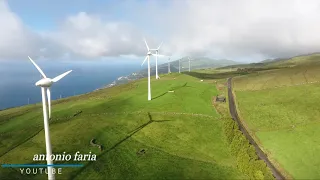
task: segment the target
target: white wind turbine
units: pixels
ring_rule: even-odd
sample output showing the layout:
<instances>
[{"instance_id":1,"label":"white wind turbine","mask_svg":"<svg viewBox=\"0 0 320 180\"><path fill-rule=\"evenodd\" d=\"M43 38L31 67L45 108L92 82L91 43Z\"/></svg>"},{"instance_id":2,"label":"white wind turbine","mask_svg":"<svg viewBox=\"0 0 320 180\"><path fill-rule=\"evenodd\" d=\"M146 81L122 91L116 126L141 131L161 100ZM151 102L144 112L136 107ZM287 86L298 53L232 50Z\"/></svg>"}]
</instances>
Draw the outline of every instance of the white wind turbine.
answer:
<instances>
[{"instance_id":1,"label":"white wind turbine","mask_svg":"<svg viewBox=\"0 0 320 180\"><path fill-rule=\"evenodd\" d=\"M168 74L172 73L171 72L170 65L170 58L169 56L168 63Z\"/></svg>"},{"instance_id":2,"label":"white wind turbine","mask_svg":"<svg viewBox=\"0 0 320 180\"><path fill-rule=\"evenodd\" d=\"M161 43L158 47L157 49L151 49L149 50L156 51L156 79L160 79L160 77L158 75L158 71L157 64L158 56L157 55L159 54L159 50L162 44L162 41Z\"/></svg>"},{"instance_id":3,"label":"white wind turbine","mask_svg":"<svg viewBox=\"0 0 320 180\"><path fill-rule=\"evenodd\" d=\"M189 73L190 71L190 57L188 57L189 63Z\"/></svg>"},{"instance_id":4,"label":"white wind turbine","mask_svg":"<svg viewBox=\"0 0 320 180\"><path fill-rule=\"evenodd\" d=\"M46 76L37 64L28 56L29 59L37 69L39 71L43 78L35 83L36 86L40 86L41 87L42 97L43 111L44 123L45 137L46 143L47 165L52 165L53 163L50 157L51 157L52 151L50 139L49 124L48 119L52 118L51 117L51 96L50 87L53 83L58 81L71 72L72 70L66 72L52 79L51 78L47 78ZM50 180L54 180L55 176L52 171L53 167L52 166L48 166L48 179Z\"/></svg>"},{"instance_id":5,"label":"white wind turbine","mask_svg":"<svg viewBox=\"0 0 320 180\"><path fill-rule=\"evenodd\" d=\"M180 60L182 59L179 59L179 74L180 72Z\"/></svg>"},{"instance_id":6,"label":"white wind turbine","mask_svg":"<svg viewBox=\"0 0 320 180\"><path fill-rule=\"evenodd\" d=\"M150 78L150 56L157 56L155 57L160 56L164 56L162 55L157 54L153 54L151 53L151 49L149 49L149 47L145 39L144 41L145 43L148 51L147 54L147 55L142 64L141 63L141 67L145 62L147 59L148 61L148 99L150 102L151 98L151 93Z\"/></svg>"}]
</instances>

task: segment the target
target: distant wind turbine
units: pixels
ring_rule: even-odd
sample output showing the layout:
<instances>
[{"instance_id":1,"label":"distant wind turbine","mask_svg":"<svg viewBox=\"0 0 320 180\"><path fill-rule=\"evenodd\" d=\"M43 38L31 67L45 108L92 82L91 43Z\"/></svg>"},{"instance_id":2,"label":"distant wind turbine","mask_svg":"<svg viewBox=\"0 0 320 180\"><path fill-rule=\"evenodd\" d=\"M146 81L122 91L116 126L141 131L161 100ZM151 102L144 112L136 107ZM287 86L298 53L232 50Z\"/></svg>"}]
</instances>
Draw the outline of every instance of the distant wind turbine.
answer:
<instances>
[{"instance_id":1,"label":"distant wind turbine","mask_svg":"<svg viewBox=\"0 0 320 180\"><path fill-rule=\"evenodd\" d=\"M182 59L179 59L179 74L180 72L180 60Z\"/></svg>"},{"instance_id":2,"label":"distant wind turbine","mask_svg":"<svg viewBox=\"0 0 320 180\"><path fill-rule=\"evenodd\" d=\"M157 64L158 56L156 56L156 79L160 79L160 77L158 75L158 71ZM160 54L159 53L159 50L161 46L163 43L162 41L161 43L158 47L157 49L149 49L155 51L156 51L156 55Z\"/></svg>"},{"instance_id":3,"label":"distant wind turbine","mask_svg":"<svg viewBox=\"0 0 320 180\"><path fill-rule=\"evenodd\" d=\"M168 63L168 74L172 73L171 72L170 65L170 58L169 56Z\"/></svg>"},{"instance_id":4,"label":"distant wind turbine","mask_svg":"<svg viewBox=\"0 0 320 180\"><path fill-rule=\"evenodd\" d=\"M190 71L190 57L188 57L189 63L189 73Z\"/></svg>"},{"instance_id":5,"label":"distant wind turbine","mask_svg":"<svg viewBox=\"0 0 320 180\"><path fill-rule=\"evenodd\" d=\"M71 72L72 70L66 72L52 79L47 77L37 64L28 56L29 59L37 69L40 73L42 75L42 79L36 82L35 85L41 87L42 97L43 110L44 124L45 135L46 145L46 153L48 158L47 159L47 165L52 165L53 163L51 158L52 151L50 139L49 124L48 119L52 118L51 117L51 95L50 88L52 84L58 81ZM48 166L48 179L50 180L54 180L55 176L52 171L53 167L52 166ZM48 116L49 113L49 118Z\"/></svg>"},{"instance_id":6,"label":"distant wind turbine","mask_svg":"<svg viewBox=\"0 0 320 180\"><path fill-rule=\"evenodd\" d=\"M148 99L150 102L151 98L151 92L150 77L150 56L161 56L163 55L156 54L152 54L150 49L149 48L149 47L145 39L144 40L144 41L148 51L147 54L147 55L142 64L141 63L141 67L145 62L147 59L148 61Z\"/></svg>"}]
</instances>

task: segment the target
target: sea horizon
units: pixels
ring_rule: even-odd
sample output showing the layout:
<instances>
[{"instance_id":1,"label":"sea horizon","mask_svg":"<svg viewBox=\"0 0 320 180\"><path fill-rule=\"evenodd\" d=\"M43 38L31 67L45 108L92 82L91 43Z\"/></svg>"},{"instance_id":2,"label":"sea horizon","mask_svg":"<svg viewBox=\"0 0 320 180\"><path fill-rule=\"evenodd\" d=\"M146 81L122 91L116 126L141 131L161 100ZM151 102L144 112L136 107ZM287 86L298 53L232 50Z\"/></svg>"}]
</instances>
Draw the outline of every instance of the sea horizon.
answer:
<instances>
[{"instance_id":1,"label":"sea horizon","mask_svg":"<svg viewBox=\"0 0 320 180\"><path fill-rule=\"evenodd\" d=\"M49 78L53 78L69 70L73 70L72 72L58 82L53 84L51 88L51 99L54 100L82 94L89 93L95 90L106 87L118 78L124 76L131 74L142 69L139 63L133 61L129 64L120 63L109 61L93 61L87 62L83 61L79 62L75 61L63 62L57 61L53 62L35 61ZM0 75L1 79L0 84L0 110L2 110L41 102L41 91L40 87L34 86L36 82L41 79L40 74L30 61L14 61L8 62L0 62Z\"/></svg>"}]
</instances>

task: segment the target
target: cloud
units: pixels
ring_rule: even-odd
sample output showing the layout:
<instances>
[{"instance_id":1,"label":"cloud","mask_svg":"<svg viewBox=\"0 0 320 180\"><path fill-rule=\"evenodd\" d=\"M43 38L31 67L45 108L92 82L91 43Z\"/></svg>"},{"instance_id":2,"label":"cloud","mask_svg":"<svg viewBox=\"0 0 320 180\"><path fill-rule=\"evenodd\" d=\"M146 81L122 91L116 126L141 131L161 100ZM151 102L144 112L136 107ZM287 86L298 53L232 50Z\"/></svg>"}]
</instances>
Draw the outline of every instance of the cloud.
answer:
<instances>
[{"instance_id":1,"label":"cloud","mask_svg":"<svg viewBox=\"0 0 320 180\"><path fill-rule=\"evenodd\" d=\"M48 56L53 57L57 57L61 55L61 49L53 42L48 38L40 34L33 31L23 24L19 17L11 11L6 1L0 0L0 22L1 26L0 31L0 60L15 60L23 58L27 58L27 56L38 57L46 57Z\"/></svg>"},{"instance_id":2,"label":"cloud","mask_svg":"<svg viewBox=\"0 0 320 180\"><path fill-rule=\"evenodd\" d=\"M14 13L10 12L9 8L6 3L5 1L0 1L0 22L1 26L0 31L0 48L1 58L8 58L14 56L18 57L27 53L36 51L35 47L38 42L37 41L35 37L35 34L33 34L24 27L23 24L20 20Z\"/></svg>"},{"instance_id":3,"label":"cloud","mask_svg":"<svg viewBox=\"0 0 320 180\"><path fill-rule=\"evenodd\" d=\"M146 36L150 47L157 47L161 40L165 41L160 52L164 54L199 56L208 56L216 58L227 58L237 60L255 61L270 58L292 56L299 54L320 51L320 16L319 12L320 2L316 0L263 0L259 1L253 0L221 0L203 1L192 0L182 1L178 0L168 1L143 1L127 0L118 4L104 14L96 14L85 12L78 12L65 18L59 26L53 30L39 34L26 27L16 14L11 12L6 3L0 0L0 24L7 24L0 29L0 58L21 57L31 53L35 56L72 58L79 57L93 59L101 57L137 57L146 55L146 48L142 40Z\"/></svg>"},{"instance_id":4,"label":"cloud","mask_svg":"<svg viewBox=\"0 0 320 180\"><path fill-rule=\"evenodd\" d=\"M26 58L28 55L34 58L40 58L51 59L55 58L62 59L95 59L103 57L125 57L144 56L146 53L146 48L142 38L147 37L149 43L153 45L154 39L144 33L143 29L133 24L129 21L116 21L103 19L99 14L89 14L85 12L80 12L67 17L53 30L46 31L41 33L27 27L16 14L11 11L6 1L0 0L0 24L4 25L0 30L0 59L17 59Z\"/></svg>"},{"instance_id":5,"label":"cloud","mask_svg":"<svg viewBox=\"0 0 320 180\"><path fill-rule=\"evenodd\" d=\"M142 32L137 29L129 23L124 22L120 22L104 21L97 15L90 15L85 12L81 12L73 16L68 17L60 28L57 32L53 34L57 43L60 43L60 45L68 49L74 54L80 55L87 58L93 58L107 56L115 56L135 54L136 55L145 55L145 47L143 47L142 40L143 36Z\"/></svg>"},{"instance_id":6,"label":"cloud","mask_svg":"<svg viewBox=\"0 0 320 180\"><path fill-rule=\"evenodd\" d=\"M259 1L251 0L225 0L205 1L207 2L189 0L183 12L184 16L179 18L179 22L170 22L174 25L179 26L178 31L172 33L170 43L177 51L182 53L211 55L222 58L227 57L234 59L248 57L262 57L260 58L290 56L298 54L319 51L320 49L320 19L319 8L320 2L315 0L280 0L282 1L270 0ZM171 16L178 7L173 7L171 13Z\"/></svg>"}]
</instances>

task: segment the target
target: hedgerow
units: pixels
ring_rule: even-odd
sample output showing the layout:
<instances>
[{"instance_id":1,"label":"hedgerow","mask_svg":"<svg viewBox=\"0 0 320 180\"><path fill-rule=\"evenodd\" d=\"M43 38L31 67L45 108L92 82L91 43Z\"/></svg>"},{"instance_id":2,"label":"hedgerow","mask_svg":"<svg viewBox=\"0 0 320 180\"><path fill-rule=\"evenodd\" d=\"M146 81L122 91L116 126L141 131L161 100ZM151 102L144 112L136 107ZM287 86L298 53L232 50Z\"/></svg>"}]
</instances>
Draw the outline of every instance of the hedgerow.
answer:
<instances>
[{"instance_id":1,"label":"hedgerow","mask_svg":"<svg viewBox=\"0 0 320 180\"><path fill-rule=\"evenodd\" d=\"M225 119L224 122L224 131L227 141L227 142L230 146L230 149L231 153L236 159L237 164L237 168L251 179L262 179L260 180L269 179L274 179L274 178L269 168L268 168L263 160L259 160L254 148L245 137L239 129L239 128L236 122L231 119Z\"/></svg>"}]
</instances>

